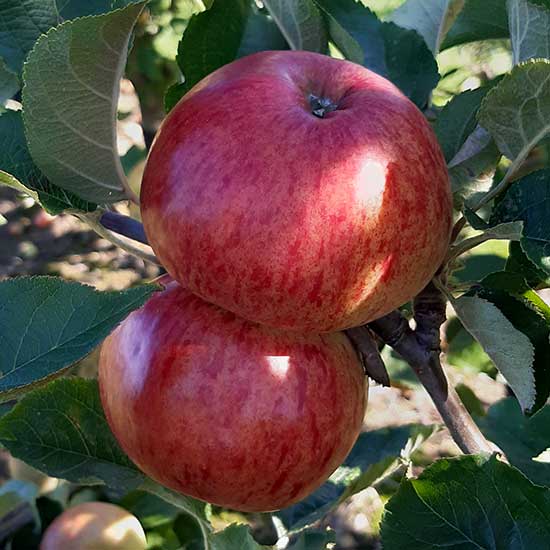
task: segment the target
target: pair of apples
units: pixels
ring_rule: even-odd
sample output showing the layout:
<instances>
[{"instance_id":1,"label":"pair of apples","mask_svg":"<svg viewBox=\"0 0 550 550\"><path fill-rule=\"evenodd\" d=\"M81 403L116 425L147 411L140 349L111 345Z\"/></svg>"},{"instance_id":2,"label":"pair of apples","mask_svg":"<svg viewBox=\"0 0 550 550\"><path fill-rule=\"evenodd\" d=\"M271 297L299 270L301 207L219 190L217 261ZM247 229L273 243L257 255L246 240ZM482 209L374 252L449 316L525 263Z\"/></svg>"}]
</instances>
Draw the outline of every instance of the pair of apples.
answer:
<instances>
[{"instance_id":1,"label":"pair of apples","mask_svg":"<svg viewBox=\"0 0 550 550\"><path fill-rule=\"evenodd\" d=\"M434 134L420 111L389 81L356 64L308 52L262 52L226 65L201 81L185 95L164 121L149 154L142 184L141 209L145 230L153 250L175 280L124 321L103 345L100 362L101 396L109 423L122 448L145 473L172 489L215 504L244 511L270 511L292 505L318 487L347 456L361 429L367 397L364 374L355 352L342 330L374 320L408 301L425 286L439 266L448 247L452 213L447 167Z\"/></svg>"}]
</instances>

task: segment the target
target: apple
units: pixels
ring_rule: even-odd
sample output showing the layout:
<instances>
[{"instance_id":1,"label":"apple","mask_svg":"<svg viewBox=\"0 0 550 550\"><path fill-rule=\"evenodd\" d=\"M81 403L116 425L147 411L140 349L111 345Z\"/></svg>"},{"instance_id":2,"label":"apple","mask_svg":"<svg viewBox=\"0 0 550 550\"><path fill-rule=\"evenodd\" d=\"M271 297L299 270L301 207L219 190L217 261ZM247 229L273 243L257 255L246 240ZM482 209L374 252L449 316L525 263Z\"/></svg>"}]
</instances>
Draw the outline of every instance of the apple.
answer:
<instances>
[{"instance_id":1,"label":"apple","mask_svg":"<svg viewBox=\"0 0 550 550\"><path fill-rule=\"evenodd\" d=\"M344 459L353 445L361 428L366 402L365 376L356 354L344 333L322 335L280 331L249 322L204 301L173 282L128 317L106 340L101 349L99 365L100 394L108 422L121 447L144 472L158 482L178 492L225 507L243 511L270 511L286 507L302 499L325 481Z\"/></svg>"},{"instance_id":2,"label":"apple","mask_svg":"<svg viewBox=\"0 0 550 550\"><path fill-rule=\"evenodd\" d=\"M121 507L106 502L87 502L70 508L64 512L53 521L46 530L40 545L40 550L145 550L147 546L146 538L142 527L137 518Z\"/></svg>"},{"instance_id":3,"label":"apple","mask_svg":"<svg viewBox=\"0 0 550 550\"><path fill-rule=\"evenodd\" d=\"M176 280L202 298L247 319L278 328L315 332L336 331L365 323L387 313L411 299L427 284L442 262L448 247L452 217L450 186L445 162L434 134L421 112L389 81L357 64L303 51L274 51L258 53L230 63L206 77L186 94L163 121L147 160L141 191L141 213L147 237L158 258Z\"/></svg>"}]
</instances>

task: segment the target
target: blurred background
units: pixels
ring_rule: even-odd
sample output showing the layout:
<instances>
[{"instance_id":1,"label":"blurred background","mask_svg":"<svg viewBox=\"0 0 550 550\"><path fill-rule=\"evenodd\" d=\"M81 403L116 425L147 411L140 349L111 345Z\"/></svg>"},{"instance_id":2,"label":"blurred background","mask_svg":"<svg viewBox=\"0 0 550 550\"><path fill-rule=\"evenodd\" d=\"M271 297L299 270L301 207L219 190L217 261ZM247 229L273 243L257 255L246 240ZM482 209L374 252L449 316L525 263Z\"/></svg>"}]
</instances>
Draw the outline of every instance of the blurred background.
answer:
<instances>
[{"instance_id":1,"label":"blurred background","mask_svg":"<svg viewBox=\"0 0 550 550\"><path fill-rule=\"evenodd\" d=\"M123 289L159 275L158 268L127 254L99 237L76 218L68 215L50 217L32 199L22 197L8 187L0 187L0 278L37 274L58 275L68 280L77 280L102 289ZM175 62L178 42L192 12L189 0L153 0L139 20L125 78L122 82L118 113L118 145L124 168L134 190L138 192L147 149L164 115L163 98L165 90L181 77ZM450 313L449 321L445 324L443 345L447 353L446 370L469 410L478 417L486 414L491 405L507 396L507 389L484 352ZM383 354L392 379L392 388L371 387L365 430L384 429L411 423L438 424L440 420L428 396L416 381L412 372L398 357L385 349ZM450 48L437 57L441 79L433 95L432 113L440 108L456 94L477 87L511 68L510 44L504 39ZM336 530L337 549L378 548L377 533L383 505L392 492L391 480L383 487L366 491L354 497L326 521ZM92 500L120 500L121 496L102 488L81 488L43 476L13 460L4 452L0 474L6 480L13 478L37 483L43 496L37 502L44 522L58 514L61 505ZM166 518L173 518L176 513L169 505L144 494L136 493L122 497L123 504L138 515L148 533L149 546L155 548L181 548L175 535L166 531L193 528L183 519L167 528ZM508 252L507 242L492 241L475 249L465 257L460 269L454 275L456 285L462 284L503 268ZM446 431L441 429L412 457L416 475L426 464L441 456L458 455L458 450ZM260 515L244 516L229 511L213 509L214 523L219 526L237 520L250 522L258 539L266 543L273 542L273 525ZM383 18L404 0L364 0L365 4ZM97 362L97 350L75 367L79 375L94 376ZM33 549L32 534L23 532L12 542L12 548ZM137 209L124 206L118 210L139 218ZM544 148L535 155L548 155ZM194 0L199 10L202 0Z\"/></svg>"}]
</instances>

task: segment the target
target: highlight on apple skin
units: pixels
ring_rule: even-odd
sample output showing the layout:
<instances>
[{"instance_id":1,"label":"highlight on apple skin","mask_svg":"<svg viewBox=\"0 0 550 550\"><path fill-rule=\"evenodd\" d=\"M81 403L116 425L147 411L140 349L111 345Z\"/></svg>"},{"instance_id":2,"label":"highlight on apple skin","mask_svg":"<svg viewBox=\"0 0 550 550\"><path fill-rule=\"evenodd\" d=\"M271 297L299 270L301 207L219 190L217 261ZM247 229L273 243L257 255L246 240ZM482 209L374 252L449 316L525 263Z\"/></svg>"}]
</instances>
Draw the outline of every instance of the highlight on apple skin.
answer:
<instances>
[{"instance_id":1,"label":"highlight on apple skin","mask_svg":"<svg viewBox=\"0 0 550 550\"><path fill-rule=\"evenodd\" d=\"M435 136L423 113L388 80L354 63L308 52L273 51L257 53L224 66L201 81L180 100L162 124L148 157L141 192L141 211L147 237L159 259L176 280L202 298L247 319L278 328L315 332L335 331L366 323L387 313L413 298L429 281L445 257L453 216L447 167Z\"/></svg>"},{"instance_id":2,"label":"highlight on apple skin","mask_svg":"<svg viewBox=\"0 0 550 550\"><path fill-rule=\"evenodd\" d=\"M69 508L56 518L48 527L45 532L40 545L40 550L145 550L147 546L145 534L141 525L136 517L124 509L114 504L103 502L87 502Z\"/></svg>"},{"instance_id":3,"label":"highlight on apple skin","mask_svg":"<svg viewBox=\"0 0 550 550\"><path fill-rule=\"evenodd\" d=\"M158 482L181 493L222 506L243 511L269 511L286 507L300 500L320 486L347 456L361 429L367 398L366 378L355 352L344 334L308 335L279 331L248 322L199 298L174 282L128 317L105 341L100 354L99 375L101 399L110 427L124 451L148 475Z\"/></svg>"}]
</instances>

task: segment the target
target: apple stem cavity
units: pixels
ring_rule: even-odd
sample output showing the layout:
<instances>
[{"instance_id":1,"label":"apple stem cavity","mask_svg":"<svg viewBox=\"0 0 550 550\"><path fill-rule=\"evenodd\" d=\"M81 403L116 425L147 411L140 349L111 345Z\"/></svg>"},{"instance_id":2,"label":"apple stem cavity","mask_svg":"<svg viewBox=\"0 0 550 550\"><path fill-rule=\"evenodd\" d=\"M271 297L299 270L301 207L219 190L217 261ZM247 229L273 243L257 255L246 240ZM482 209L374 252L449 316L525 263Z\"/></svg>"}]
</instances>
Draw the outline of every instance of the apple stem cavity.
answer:
<instances>
[{"instance_id":1,"label":"apple stem cavity","mask_svg":"<svg viewBox=\"0 0 550 550\"><path fill-rule=\"evenodd\" d=\"M466 454L500 451L487 441L464 406L455 390L448 382L440 361L440 327L446 319L446 301L440 291L431 283L414 300L413 305L416 327L414 331L407 320L398 309L369 324L370 329L399 354L411 367L433 401L456 444Z\"/></svg>"},{"instance_id":2,"label":"apple stem cavity","mask_svg":"<svg viewBox=\"0 0 550 550\"><path fill-rule=\"evenodd\" d=\"M334 102L330 99L325 97L320 97L313 94L310 94L308 98L312 114L319 118L323 118L329 113L336 110L338 108L338 104Z\"/></svg>"}]
</instances>

